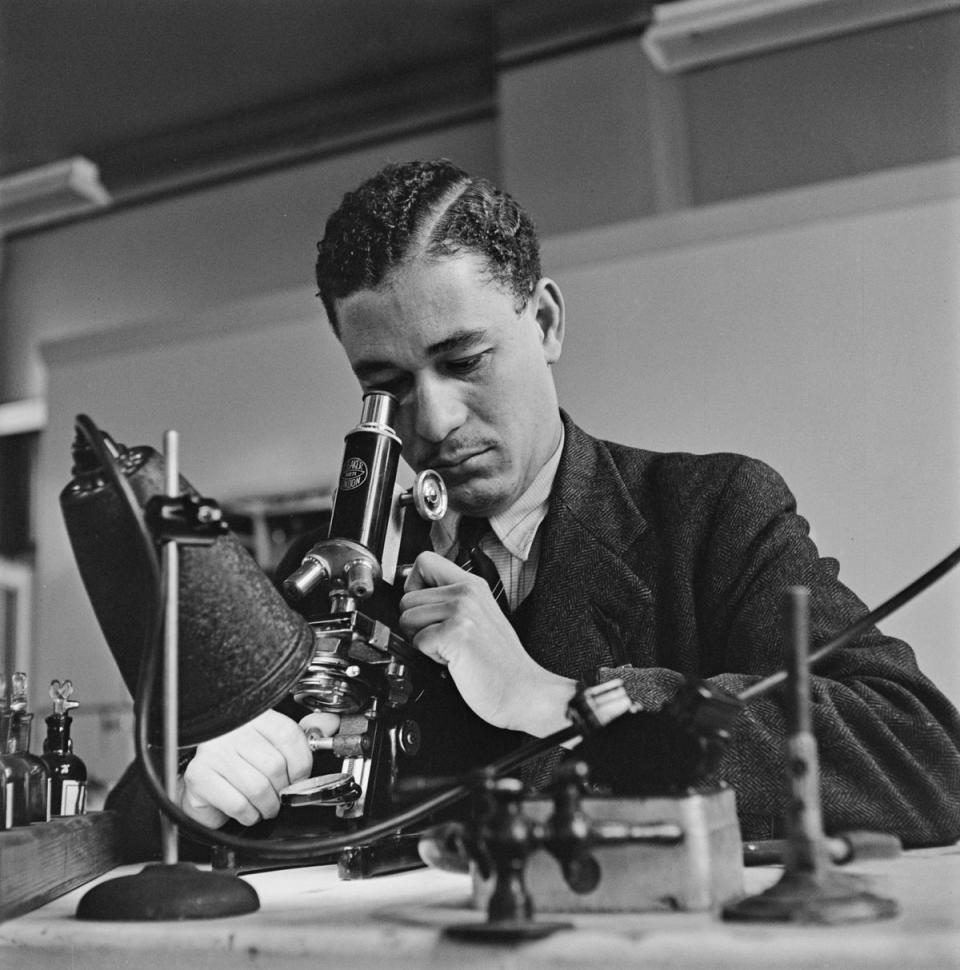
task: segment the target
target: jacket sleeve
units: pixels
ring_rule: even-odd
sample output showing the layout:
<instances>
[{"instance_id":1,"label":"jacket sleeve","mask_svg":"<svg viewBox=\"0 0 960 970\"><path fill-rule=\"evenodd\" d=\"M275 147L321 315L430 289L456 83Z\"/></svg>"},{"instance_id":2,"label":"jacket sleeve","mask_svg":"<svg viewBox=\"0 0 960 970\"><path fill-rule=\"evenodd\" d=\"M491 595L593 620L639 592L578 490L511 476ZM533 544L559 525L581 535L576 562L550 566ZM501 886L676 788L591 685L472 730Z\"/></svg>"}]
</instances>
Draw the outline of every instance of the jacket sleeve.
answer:
<instances>
[{"instance_id":1,"label":"jacket sleeve","mask_svg":"<svg viewBox=\"0 0 960 970\"><path fill-rule=\"evenodd\" d=\"M821 771L820 786L824 825L828 831L866 829L897 834L908 846L952 842L960 836L960 719L955 708L920 671L910 646L873 628L817 664L811 680L811 706ZM785 591L796 584L809 589L811 650L829 641L868 612L866 606L839 580L836 560L820 557L792 495L780 476L761 462L745 458L734 463L696 540L697 551L685 550L693 565L686 581L691 585L699 640L700 676L734 694L787 665L780 622ZM751 700L739 718L717 774L735 788L745 839L773 834L784 814L786 790L784 767L785 720L782 688ZM672 669L608 669L606 676L621 675L645 705L658 705L675 692L683 676Z\"/></svg>"}]
</instances>

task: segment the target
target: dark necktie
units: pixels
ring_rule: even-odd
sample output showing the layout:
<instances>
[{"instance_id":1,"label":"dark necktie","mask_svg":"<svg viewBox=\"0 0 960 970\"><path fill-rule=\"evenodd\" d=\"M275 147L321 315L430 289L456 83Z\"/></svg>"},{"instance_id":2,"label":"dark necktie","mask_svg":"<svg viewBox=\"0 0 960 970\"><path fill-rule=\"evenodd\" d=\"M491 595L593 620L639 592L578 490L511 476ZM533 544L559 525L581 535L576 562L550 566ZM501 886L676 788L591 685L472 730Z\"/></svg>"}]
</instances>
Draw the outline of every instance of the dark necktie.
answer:
<instances>
[{"instance_id":1,"label":"dark necktie","mask_svg":"<svg viewBox=\"0 0 960 970\"><path fill-rule=\"evenodd\" d=\"M492 560L480 547L480 541L490 529L488 519L462 516L458 525L457 536L458 549L455 562L459 566L482 577L490 587L495 600L506 616L510 617L510 606L502 580Z\"/></svg>"}]
</instances>

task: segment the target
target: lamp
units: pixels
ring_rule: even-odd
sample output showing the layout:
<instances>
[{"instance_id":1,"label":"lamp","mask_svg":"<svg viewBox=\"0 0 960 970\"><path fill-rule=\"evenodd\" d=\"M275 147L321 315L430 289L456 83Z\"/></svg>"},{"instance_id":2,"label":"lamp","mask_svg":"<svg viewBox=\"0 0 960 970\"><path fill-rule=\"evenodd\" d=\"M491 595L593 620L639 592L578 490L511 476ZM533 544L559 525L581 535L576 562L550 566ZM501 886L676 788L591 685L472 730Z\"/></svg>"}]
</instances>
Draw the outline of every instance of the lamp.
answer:
<instances>
[{"instance_id":1,"label":"lamp","mask_svg":"<svg viewBox=\"0 0 960 970\"><path fill-rule=\"evenodd\" d=\"M181 549L178 590L180 594L179 639L179 745L189 747L231 730L271 708L283 698L312 655L314 635L305 621L286 604L244 547L231 535L223 532L207 544L187 544ZM165 468L161 456L149 445L126 449L98 430L89 417L79 415L73 451L73 480L61 491L60 504L79 571L104 636L132 696L136 696L142 657L159 609L158 563L147 515L165 493ZM159 686L153 693L150 739L156 743L162 739ZM196 510L201 505L198 493L182 478L179 486Z\"/></svg>"},{"instance_id":2,"label":"lamp","mask_svg":"<svg viewBox=\"0 0 960 970\"><path fill-rule=\"evenodd\" d=\"M96 613L127 684L135 683L139 722L144 700L155 686L156 644L162 602L164 643L163 726L165 792L171 800L177 785L177 745L201 742L254 717L275 704L312 656L313 637L306 623L286 608L244 551L222 529L216 505L201 498L179 478L176 432L166 432L164 465L152 449L121 449L83 414L77 420L74 479L61 494L61 504L78 564ZM177 920L245 914L260 907L256 891L234 876L178 863L177 828L163 816L164 863L97 885L80 900L77 918L119 920ZM178 677L180 636L184 635L186 677ZM181 614L180 584L182 573L191 593ZM238 648L238 636L251 639L259 656ZM154 540L162 541L162 587L154 549ZM181 695L185 700L186 717L179 717ZM224 609L230 611L232 623L224 623ZM151 721L143 733L157 726Z\"/></svg>"}]
</instances>

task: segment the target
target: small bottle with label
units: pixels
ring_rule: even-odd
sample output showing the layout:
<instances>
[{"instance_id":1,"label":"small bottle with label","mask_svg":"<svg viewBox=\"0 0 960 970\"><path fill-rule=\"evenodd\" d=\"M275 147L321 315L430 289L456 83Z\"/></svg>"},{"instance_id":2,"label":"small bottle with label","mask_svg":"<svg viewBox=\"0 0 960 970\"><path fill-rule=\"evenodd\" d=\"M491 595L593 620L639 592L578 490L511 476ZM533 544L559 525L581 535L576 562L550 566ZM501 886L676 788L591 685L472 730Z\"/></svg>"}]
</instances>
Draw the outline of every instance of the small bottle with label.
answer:
<instances>
[{"instance_id":1,"label":"small bottle with label","mask_svg":"<svg viewBox=\"0 0 960 970\"><path fill-rule=\"evenodd\" d=\"M14 713L8 699L6 685L6 678L0 675L0 784L3 788L3 812L0 818L0 829L6 829L29 824L28 797L30 774L30 765L16 753L16 734L14 728Z\"/></svg>"},{"instance_id":2,"label":"small bottle with label","mask_svg":"<svg viewBox=\"0 0 960 970\"><path fill-rule=\"evenodd\" d=\"M13 828L14 775L12 767L6 764L0 754L0 831ZM0 752L6 749L12 717L7 700L6 689L6 678L0 670Z\"/></svg>"},{"instance_id":3,"label":"small bottle with label","mask_svg":"<svg viewBox=\"0 0 960 970\"><path fill-rule=\"evenodd\" d=\"M47 736L43 745L43 759L50 772L50 795L49 804L51 817L79 815L85 812L87 773L85 763L73 753L70 732L72 720L67 711L78 706L77 702L69 699L74 689L71 681L52 680L49 693L53 703L53 713L46 718Z\"/></svg>"},{"instance_id":4,"label":"small bottle with label","mask_svg":"<svg viewBox=\"0 0 960 970\"><path fill-rule=\"evenodd\" d=\"M13 713L11 733L13 751L26 762L28 769L26 804L28 817L31 822L42 822L50 820L50 771L42 758L31 751L31 735L34 716L28 709L28 681L26 672L15 672L12 678L12 693L10 706Z\"/></svg>"}]
</instances>

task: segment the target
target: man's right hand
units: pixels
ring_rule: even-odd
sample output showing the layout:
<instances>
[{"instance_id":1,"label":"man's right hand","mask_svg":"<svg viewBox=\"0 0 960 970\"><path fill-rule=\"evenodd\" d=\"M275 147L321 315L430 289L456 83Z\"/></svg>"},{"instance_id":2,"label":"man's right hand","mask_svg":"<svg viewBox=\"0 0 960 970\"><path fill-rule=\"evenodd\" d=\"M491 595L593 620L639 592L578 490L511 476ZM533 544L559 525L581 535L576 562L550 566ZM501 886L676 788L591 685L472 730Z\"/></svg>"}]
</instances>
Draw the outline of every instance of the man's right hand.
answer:
<instances>
[{"instance_id":1,"label":"man's right hand","mask_svg":"<svg viewBox=\"0 0 960 970\"><path fill-rule=\"evenodd\" d=\"M219 827L232 817L245 826L276 816L280 808L280 792L290 784L309 776L313 765L313 757L304 732L306 727L317 727L327 736L336 732L340 720L334 715L310 714L299 723L284 715L270 709L252 721L226 734L199 745L181 780L179 802L183 811L193 819L211 828Z\"/></svg>"}]
</instances>

